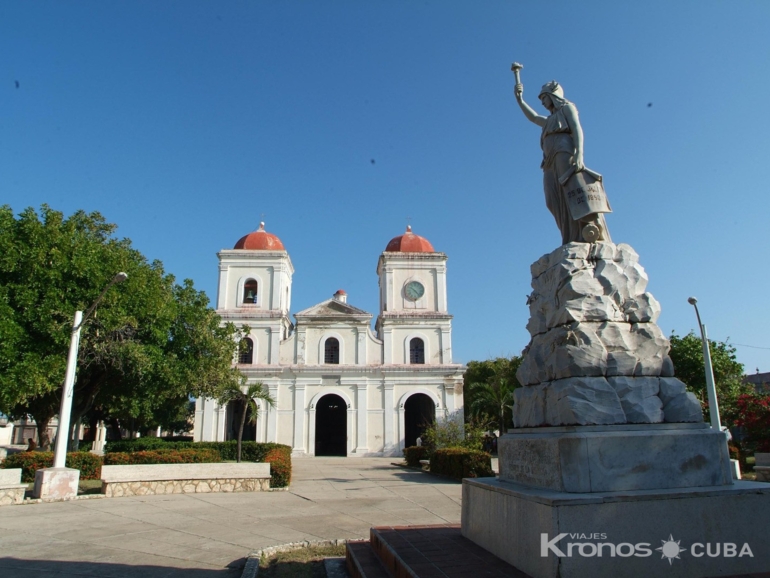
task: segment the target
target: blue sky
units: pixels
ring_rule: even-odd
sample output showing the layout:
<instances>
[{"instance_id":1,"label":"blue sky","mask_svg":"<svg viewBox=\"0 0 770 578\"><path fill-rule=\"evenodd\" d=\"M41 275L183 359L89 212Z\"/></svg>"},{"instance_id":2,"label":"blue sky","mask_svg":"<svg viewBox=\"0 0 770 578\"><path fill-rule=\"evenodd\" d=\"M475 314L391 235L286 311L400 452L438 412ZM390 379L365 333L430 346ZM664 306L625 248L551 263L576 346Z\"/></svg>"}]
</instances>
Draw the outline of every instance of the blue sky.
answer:
<instances>
[{"instance_id":1,"label":"blue sky","mask_svg":"<svg viewBox=\"0 0 770 578\"><path fill-rule=\"evenodd\" d=\"M67 214L76 210L99 211L151 259L159 259L180 279L189 277L213 299L216 293L217 253L257 227L260 220L285 243L294 264L293 311L300 311L345 288L351 304L377 314L376 262L390 238L402 233L407 223L449 256L449 305L454 318L454 354L458 362L519 353L527 342L529 264L558 246L560 236L543 200L538 128L524 119L513 98L512 60L524 63L525 99L538 110L537 91L544 82L556 78L579 109L586 137L585 164L603 174L614 213L607 219L614 241L633 245L650 277L649 289L662 304L661 328L685 334L697 326L688 295L696 295L711 338L733 342L747 371L770 371L770 312L765 301L770 281L768 250L770 119L764 105L770 86L770 2L452 2L448 1L178 2L5 2L0 9L0 201L18 211L46 203Z\"/></svg>"}]
</instances>

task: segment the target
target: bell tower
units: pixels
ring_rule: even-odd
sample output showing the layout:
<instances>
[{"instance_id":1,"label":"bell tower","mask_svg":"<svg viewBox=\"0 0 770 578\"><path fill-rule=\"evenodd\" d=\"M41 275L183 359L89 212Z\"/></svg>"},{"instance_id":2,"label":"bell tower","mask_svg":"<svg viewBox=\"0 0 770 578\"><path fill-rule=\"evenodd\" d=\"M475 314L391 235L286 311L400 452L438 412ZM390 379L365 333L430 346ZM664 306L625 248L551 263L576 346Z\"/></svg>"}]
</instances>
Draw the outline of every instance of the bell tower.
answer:
<instances>
[{"instance_id":1,"label":"bell tower","mask_svg":"<svg viewBox=\"0 0 770 578\"><path fill-rule=\"evenodd\" d=\"M248 325L251 329L250 339L253 350L251 365L273 365L279 363L279 342L288 337L291 326L289 315L291 300L291 284L294 270L288 253L278 237L266 231L264 223L260 223L259 229L242 237L231 250L223 250L218 253L219 263L219 279L217 301L217 313L226 321L232 322L239 326Z\"/></svg>"},{"instance_id":2,"label":"bell tower","mask_svg":"<svg viewBox=\"0 0 770 578\"><path fill-rule=\"evenodd\" d=\"M405 233L392 239L379 259L377 268L380 294L380 310L376 325L377 332L384 345L383 364L451 364L451 317L447 309L446 268L447 255L436 251L428 240L413 233L409 225Z\"/></svg>"}]
</instances>

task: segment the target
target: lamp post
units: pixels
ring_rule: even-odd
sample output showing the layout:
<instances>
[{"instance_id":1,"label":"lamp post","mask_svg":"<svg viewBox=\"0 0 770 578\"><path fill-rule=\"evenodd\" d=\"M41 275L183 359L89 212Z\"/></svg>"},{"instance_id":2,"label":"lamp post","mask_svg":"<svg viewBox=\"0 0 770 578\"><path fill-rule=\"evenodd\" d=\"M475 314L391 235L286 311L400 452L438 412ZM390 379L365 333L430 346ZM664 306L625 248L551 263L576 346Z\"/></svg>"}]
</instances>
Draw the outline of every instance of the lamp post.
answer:
<instances>
[{"instance_id":1,"label":"lamp post","mask_svg":"<svg viewBox=\"0 0 770 578\"><path fill-rule=\"evenodd\" d=\"M110 287L127 279L127 273L120 272L111 279L84 315L82 311L76 311L71 331L71 339L62 394L56 440L53 468L40 470L36 472L34 496L59 498L72 497L77 494L77 487L79 476L79 471L75 469L76 475L71 474L65 467L73 393L81 329L83 325L90 317ZM66 483L57 483L57 476L66 478Z\"/></svg>"},{"instance_id":2,"label":"lamp post","mask_svg":"<svg viewBox=\"0 0 770 578\"><path fill-rule=\"evenodd\" d=\"M697 299L689 296L688 301L695 309L702 340L704 360L704 367L707 386L707 391L709 404L711 427L718 431L722 431L713 371L707 335L706 326L702 324L697 305Z\"/></svg>"}]
</instances>

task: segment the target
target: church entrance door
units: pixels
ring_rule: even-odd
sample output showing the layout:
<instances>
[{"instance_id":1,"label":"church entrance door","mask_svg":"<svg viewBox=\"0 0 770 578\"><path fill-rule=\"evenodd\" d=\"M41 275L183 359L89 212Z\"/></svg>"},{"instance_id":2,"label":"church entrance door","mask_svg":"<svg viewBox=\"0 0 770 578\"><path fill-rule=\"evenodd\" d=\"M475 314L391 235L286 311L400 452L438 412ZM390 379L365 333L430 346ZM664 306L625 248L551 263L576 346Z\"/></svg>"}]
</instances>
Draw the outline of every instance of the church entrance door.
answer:
<instances>
[{"instance_id":1,"label":"church entrance door","mask_svg":"<svg viewBox=\"0 0 770 578\"><path fill-rule=\"evenodd\" d=\"M405 438L405 443L404 447L410 447L415 446L417 437L421 437L427 427L435 421L435 404L429 396L424 394L419 393L410 396L404 404Z\"/></svg>"},{"instance_id":2,"label":"church entrance door","mask_svg":"<svg viewBox=\"0 0 770 578\"><path fill-rule=\"evenodd\" d=\"M244 404L238 400L228 401L226 412L225 440L236 440L241 422L243 412L246 408ZM252 424L248 422L249 417L247 412L246 420L244 425L242 441L256 441L256 424Z\"/></svg>"},{"instance_id":3,"label":"church entrance door","mask_svg":"<svg viewBox=\"0 0 770 578\"><path fill-rule=\"evenodd\" d=\"M333 394L326 394L316 404L315 456L340 456L345 457L347 453L347 406L345 402L340 396Z\"/></svg>"}]
</instances>

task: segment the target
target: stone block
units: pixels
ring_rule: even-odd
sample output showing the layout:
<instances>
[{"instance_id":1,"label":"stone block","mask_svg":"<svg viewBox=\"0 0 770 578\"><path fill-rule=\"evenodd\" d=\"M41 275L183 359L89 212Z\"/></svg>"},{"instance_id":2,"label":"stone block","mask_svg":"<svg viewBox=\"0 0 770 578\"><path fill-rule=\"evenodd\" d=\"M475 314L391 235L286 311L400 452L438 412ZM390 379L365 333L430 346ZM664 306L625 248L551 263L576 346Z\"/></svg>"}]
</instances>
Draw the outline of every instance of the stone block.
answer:
<instances>
[{"instance_id":1,"label":"stone block","mask_svg":"<svg viewBox=\"0 0 770 578\"><path fill-rule=\"evenodd\" d=\"M535 386L529 386L517 388L514 391L513 417L514 427L537 427L546 424L545 411L545 390L549 384L545 383Z\"/></svg>"},{"instance_id":2,"label":"stone block","mask_svg":"<svg viewBox=\"0 0 770 578\"><path fill-rule=\"evenodd\" d=\"M574 494L535 489L491 478L463 479L462 500L462 535L533 578L595 578L599 577L648 578L652 576L674 576L688 578L747 575L765 572L770 568L770 533L759 531L757 525L745 521L770 519L770 485L745 481L719 488L664 489L651 491ZM676 557L669 559L658 550L671 535L678 543ZM705 556L707 543L712 552L726 543L736 545L736 555ZM628 555L629 547L618 548L618 544L626 544L637 552L635 545L640 544L651 553L642 556ZM737 555L747 543L751 554ZM602 556L591 555L601 542ZM546 545L555 539L556 552ZM614 556L609 543L616 547ZM569 547L569 543L585 545Z\"/></svg>"},{"instance_id":3,"label":"stone block","mask_svg":"<svg viewBox=\"0 0 770 578\"><path fill-rule=\"evenodd\" d=\"M642 293L644 294L626 300L623 305L623 314L626 320L632 323L655 323L660 315L661 310L659 302L649 293Z\"/></svg>"},{"instance_id":4,"label":"stone block","mask_svg":"<svg viewBox=\"0 0 770 578\"><path fill-rule=\"evenodd\" d=\"M17 485L21 484L21 478L22 472L21 468L13 468L11 469L0 469L0 487L12 485Z\"/></svg>"},{"instance_id":5,"label":"stone block","mask_svg":"<svg viewBox=\"0 0 770 578\"><path fill-rule=\"evenodd\" d=\"M616 392L603 377L572 377L551 382L545 389L546 399L545 403L546 423L553 426L563 425L614 424L621 424L627 421Z\"/></svg>"},{"instance_id":6,"label":"stone block","mask_svg":"<svg viewBox=\"0 0 770 578\"><path fill-rule=\"evenodd\" d=\"M101 480L109 482L126 482L130 481L147 482L166 480L192 480L201 479L205 480L223 478L270 478L270 463L206 463L204 464L171 464L113 465L103 466L101 472Z\"/></svg>"},{"instance_id":7,"label":"stone block","mask_svg":"<svg viewBox=\"0 0 770 578\"><path fill-rule=\"evenodd\" d=\"M662 402L658 395L659 389L659 379L654 377L637 377L620 376L607 378L608 383L613 387L618 395L627 423L660 423L664 421L664 415Z\"/></svg>"},{"instance_id":8,"label":"stone block","mask_svg":"<svg viewBox=\"0 0 770 578\"><path fill-rule=\"evenodd\" d=\"M36 498L49 499L71 499L77 496L80 471L76 469L68 468L46 468L36 471L33 495Z\"/></svg>"},{"instance_id":9,"label":"stone block","mask_svg":"<svg viewBox=\"0 0 770 578\"><path fill-rule=\"evenodd\" d=\"M664 415L664 421L671 423L703 422L703 416L702 406L696 396L691 392L687 392L674 397L664 405L663 409Z\"/></svg>"},{"instance_id":10,"label":"stone block","mask_svg":"<svg viewBox=\"0 0 770 578\"><path fill-rule=\"evenodd\" d=\"M598 492L729 485L733 482L724 432L714 431L704 423L696 424L650 424L632 425L523 428L512 430L498 440L500 479L527 485L568 492Z\"/></svg>"},{"instance_id":11,"label":"stone block","mask_svg":"<svg viewBox=\"0 0 770 578\"><path fill-rule=\"evenodd\" d=\"M659 381L659 394L664 406L673 398L686 392L686 385L681 380L671 377L673 378L661 378Z\"/></svg>"}]
</instances>

